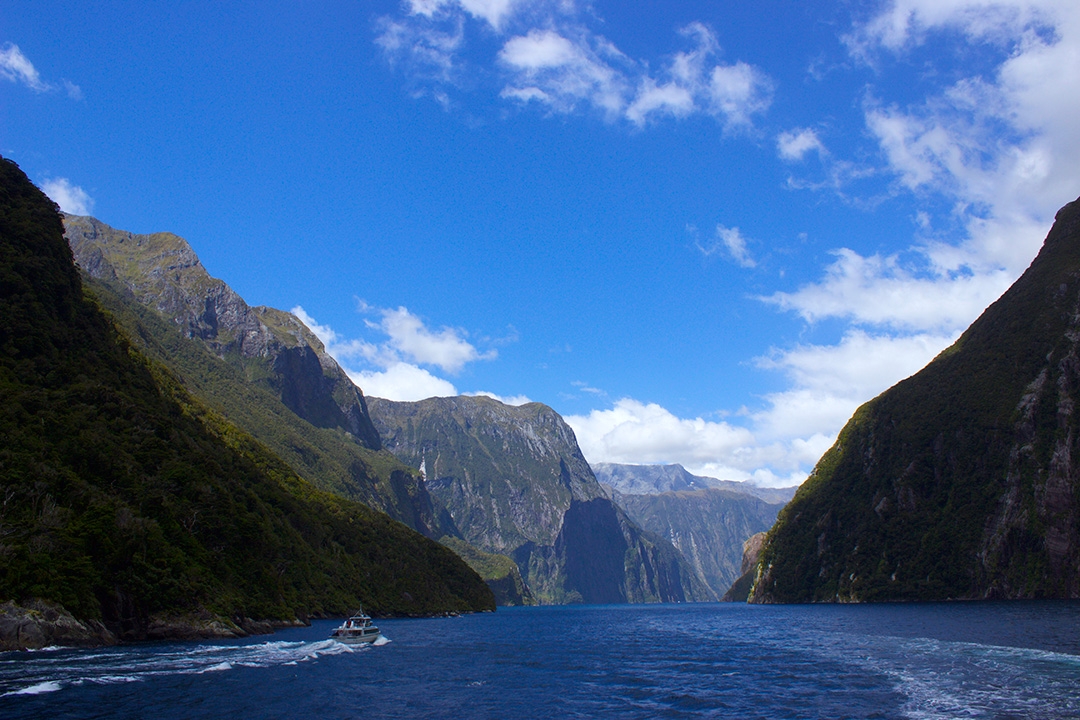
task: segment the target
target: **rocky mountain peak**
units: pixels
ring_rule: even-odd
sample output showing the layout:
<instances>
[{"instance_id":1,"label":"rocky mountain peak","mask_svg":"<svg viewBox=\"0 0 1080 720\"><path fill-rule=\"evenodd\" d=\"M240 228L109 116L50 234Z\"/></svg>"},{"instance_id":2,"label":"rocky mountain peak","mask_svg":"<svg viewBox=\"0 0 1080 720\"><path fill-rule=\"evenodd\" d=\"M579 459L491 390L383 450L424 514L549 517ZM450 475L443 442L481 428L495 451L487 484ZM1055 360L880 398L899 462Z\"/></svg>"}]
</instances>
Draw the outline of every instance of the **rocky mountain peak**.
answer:
<instances>
[{"instance_id":1,"label":"rocky mountain peak","mask_svg":"<svg viewBox=\"0 0 1080 720\"><path fill-rule=\"evenodd\" d=\"M64 215L65 235L77 262L92 278L119 283L137 299L177 325L187 337L201 340L218 358L259 361L265 368L266 382L292 411L318 427L342 427L370 449L381 448L380 438L371 423L364 396L326 351L319 339L291 313L264 307L251 307L224 282L210 276L186 240L170 233L138 234L117 230L91 217Z\"/></svg>"}]
</instances>

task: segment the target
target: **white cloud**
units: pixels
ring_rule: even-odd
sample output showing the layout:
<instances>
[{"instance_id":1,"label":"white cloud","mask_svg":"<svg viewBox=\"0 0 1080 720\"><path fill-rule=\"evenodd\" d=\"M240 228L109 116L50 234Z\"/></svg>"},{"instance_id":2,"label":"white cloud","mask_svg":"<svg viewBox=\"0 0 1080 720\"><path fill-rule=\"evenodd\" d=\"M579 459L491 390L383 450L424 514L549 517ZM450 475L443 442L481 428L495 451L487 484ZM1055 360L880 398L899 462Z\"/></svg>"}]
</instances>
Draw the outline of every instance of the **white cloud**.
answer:
<instances>
[{"instance_id":1,"label":"white cloud","mask_svg":"<svg viewBox=\"0 0 1080 720\"><path fill-rule=\"evenodd\" d=\"M486 391L476 391L474 392L467 392L463 395L470 396L476 396L487 397L512 406L518 406L530 403L532 400L525 395L505 396L501 396L492 392Z\"/></svg>"},{"instance_id":2,"label":"white cloud","mask_svg":"<svg viewBox=\"0 0 1080 720\"><path fill-rule=\"evenodd\" d=\"M433 27L430 23L410 21L397 21L384 17L377 24L380 31L375 42L382 48L385 55L392 63L401 64L409 76L418 84L433 84L437 86L453 83L458 76L458 64L456 55L464 40L464 25L461 19L445 24L448 28ZM440 91L436 90L431 93L437 96Z\"/></svg>"},{"instance_id":3,"label":"white cloud","mask_svg":"<svg viewBox=\"0 0 1080 720\"><path fill-rule=\"evenodd\" d=\"M679 31L693 46L666 59L658 73L651 73L648 62L629 58L610 41L587 26L593 15L580 12L569 0L409 0L407 16L398 19L381 17L377 42L391 62L404 64L411 82L441 86L441 90L426 90L432 96L458 86L466 76L471 87L494 70L505 79L499 97L526 105L535 103L554 113L570 113L584 108L599 111L609 122L622 119L640 127L659 117L681 118L698 113L713 115L728 131L752 127L752 117L767 110L772 100L772 81L763 71L742 61L724 65L715 59L721 50L712 31L701 23L692 23ZM497 52L481 61L490 65L465 73L466 28L478 21L485 28L480 45L494 34L501 44ZM529 13L518 13L518 9L528 3Z\"/></svg>"},{"instance_id":4,"label":"white cloud","mask_svg":"<svg viewBox=\"0 0 1080 720\"><path fill-rule=\"evenodd\" d=\"M609 409L592 411L587 415L571 415L564 418L574 431L583 453L588 461L642 464L678 462L693 473L730 480L750 481L767 486L788 486L801 483L812 465L831 442L828 438L818 437L763 443L751 430L724 422L709 421L702 418L680 418L658 404L623 398Z\"/></svg>"},{"instance_id":5,"label":"white cloud","mask_svg":"<svg viewBox=\"0 0 1080 720\"><path fill-rule=\"evenodd\" d=\"M718 65L712 69L707 92L707 97L712 114L725 116L728 127L751 126L751 115L765 111L771 103L772 87L768 76L758 69L741 61L731 66Z\"/></svg>"},{"instance_id":6,"label":"white cloud","mask_svg":"<svg viewBox=\"0 0 1080 720\"><path fill-rule=\"evenodd\" d=\"M967 229L960 241L927 240L910 247L905 264L896 256L866 256L841 248L822 279L791 292L774 293L768 300L811 321L834 316L854 323L905 332L953 332L966 326L1019 276L1036 253L1057 209L1080 191L1076 170L1080 163L1080 43L1080 4L1052 2L975 2L967 0L897 0L846 38L856 58L872 59L882 53L905 53L941 30L961 35L961 42L986 43L999 48L1000 61L995 70L957 79L923 100L904 106L869 97L864 106L866 128L880 149L885 171L896 179L897 189L919 199L934 196L945 199L954 209L947 221ZM800 157L814 148L814 137L795 132L781 135L777 145L782 157ZM928 212L918 212L922 232L933 238L933 226Z\"/></svg>"},{"instance_id":7,"label":"white cloud","mask_svg":"<svg viewBox=\"0 0 1080 720\"><path fill-rule=\"evenodd\" d=\"M379 326L390 338L390 345L402 355L419 363L436 366L450 373L458 373L468 362L497 358L497 351L491 350L482 354L471 344L464 339L462 331L445 327L436 332L429 330L420 319L403 307L392 310L387 308L381 311L383 317Z\"/></svg>"},{"instance_id":8,"label":"white cloud","mask_svg":"<svg viewBox=\"0 0 1080 720\"><path fill-rule=\"evenodd\" d=\"M754 413L752 417L757 434L767 440L791 438L833 437L861 404L918 371L955 340L958 334L922 334L906 336L872 335L860 330L849 330L838 345L805 345L773 353L756 361L759 368L784 372L791 384L790 389L765 396L769 408Z\"/></svg>"},{"instance_id":9,"label":"white cloud","mask_svg":"<svg viewBox=\"0 0 1080 720\"><path fill-rule=\"evenodd\" d=\"M810 323L831 317L841 318L860 325L877 326L905 332L941 331L948 332L962 329L971 323L980 312L1007 289L1015 277L1003 270L955 276L948 273L918 274L915 269L904 267L896 256L884 257L877 255L865 257L848 249L835 251L837 259L828 267L822 280L806 285L793 293L779 292L762 299L785 310L793 310Z\"/></svg>"},{"instance_id":10,"label":"white cloud","mask_svg":"<svg viewBox=\"0 0 1080 720\"><path fill-rule=\"evenodd\" d=\"M432 397L446 397L458 395L458 391L452 383L437 377L426 370L407 363L396 363L380 371L347 371L351 379L367 395L395 401L407 402L416 401Z\"/></svg>"},{"instance_id":11,"label":"white cloud","mask_svg":"<svg viewBox=\"0 0 1080 720\"><path fill-rule=\"evenodd\" d=\"M823 144L814 130L806 127L795 130L783 132L777 137L777 146L780 158L791 161L801 161L809 152L814 151L823 156L827 152Z\"/></svg>"},{"instance_id":12,"label":"white cloud","mask_svg":"<svg viewBox=\"0 0 1080 720\"><path fill-rule=\"evenodd\" d=\"M755 412L743 412L749 427L697 418L680 418L661 406L624 397L609 408L565 417L576 435L584 456L591 462L616 462L638 464L678 462L695 474L734 480L749 480L761 485L777 487L800 484L859 405L921 368L954 340L956 336L925 334L898 338L885 335L872 335L858 330L849 332L837 346L804 345L756 359L759 368L783 373L790 382L790 389L763 397L768 407Z\"/></svg>"},{"instance_id":13,"label":"white cloud","mask_svg":"<svg viewBox=\"0 0 1080 720\"><path fill-rule=\"evenodd\" d=\"M55 86L45 81L29 59L23 54L18 46L8 42L0 50L0 75L10 81L22 84L35 92L42 93L57 90ZM82 100L82 91L78 86L65 79L62 83L64 90L72 100Z\"/></svg>"},{"instance_id":14,"label":"white cloud","mask_svg":"<svg viewBox=\"0 0 1080 720\"><path fill-rule=\"evenodd\" d=\"M590 43L590 38L583 33L573 41L553 30L532 29L527 35L509 38L499 53L498 60L512 74L512 81L503 91L503 97L527 98L544 102L558 112L571 112L580 102L587 102L612 118L621 114L626 104L627 78L610 63L621 58L608 43L602 41Z\"/></svg>"},{"instance_id":15,"label":"white cloud","mask_svg":"<svg viewBox=\"0 0 1080 720\"><path fill-rule=\"evenodd\" d=\"M410 401L428 397L457 395L458 391L450 381L439 377L419 365L426 365L451 373L459 372L468 362L494 359L497 355L494 349L483 353L465 339L463 331L445 327L437 331L430 330L423 321L403 307L394 309L376 308L360 303L361 312L381 316L380 322L365 321L366 326L388 337L380 344L359 338L347 339L328 325L321 324L299 305L290 311L320 339L326 350L366 394L393 400ZM502 400L511 404L520 397Z\"/></svg>"},{"instance_id":16,"label":"white cloud","mask_svg":"<svg viewBox=\"0 0 1080 720\"><path fill-rule=\"evenodd\" d=\"M81 187L74 185L66 178L55 178L43 182L41 188L44 193L60 206L63 212L75 215L92 215L94 201Z\"/></svg>"},{"instance_id":17,"label":"white cloud","mask_svg":"<svg viewBox=\"0 0 1080 720\"><path fill-rule=\"evenodd\" d=\"M732 257L741 267L752 268L756 266L756 263L750 254L746 246L746 240L742 235L738 227L730 228L718 224L716 230L717 235Z\"/></svg>"},{"instance_id":18,"label":"white cloud","mask_svg":"<svg viewBox=\"0 0 1080 720\"><path fill-rule=\"evenodd\" d=\"M13 82L21 83L36 92L44 92L53 89L48 83L44 82L30 60L22 53L17 45L7 43L0 51L0 75Z\"/></svg>"}]
</instances>

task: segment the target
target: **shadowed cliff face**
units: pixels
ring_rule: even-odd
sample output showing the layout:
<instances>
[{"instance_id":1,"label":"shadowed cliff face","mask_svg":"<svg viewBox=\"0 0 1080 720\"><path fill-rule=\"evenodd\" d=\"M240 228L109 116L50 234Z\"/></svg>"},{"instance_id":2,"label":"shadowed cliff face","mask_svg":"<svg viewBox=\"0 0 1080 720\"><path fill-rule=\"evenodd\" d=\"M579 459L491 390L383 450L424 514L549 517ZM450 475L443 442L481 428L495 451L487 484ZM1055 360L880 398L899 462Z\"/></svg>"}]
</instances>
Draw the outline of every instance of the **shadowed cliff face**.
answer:
<instances>
[{"instance_id":1,"label":"shadowed cliff face","mask_svg":"<svg viewBox=\"0 0 1080 720\"><path fill-rule=\"evenodd\" d=\"M64 232L78 264L93 278L119 281L140 301L177 325L187 337L200 339L216 356L262 365L264 370L251 375L274 390L288 408L315 426L345 429L368 448L377 450L382 445L368 415L364 397L325 350L321 342L292 314L268 308L251 308L227 284L210 276L185 240L169 233L139 235L114 229L92 218L66 215Z\"/></svg>"},{"instance_id":2,"label":"shadowed cliff face","mask_svg":"<svg viewBox=\"0 0 1080 720\"><path fill-rule=\"evenodd\" d=\"M551 408L535 403L514 408L484 397L456 397L402 403L370 398L372 417L388 449L410 466L424 469L429 490L447 507L464 538L485 551L505 554L513 558L534 595L541 603L677 601L711 599L711 594L671 543L643 531L607 498L581 454L572 431Z\"/></svg>"},{"instance_id":3,"label":"shadowed cliff face","mask_svg":"<svg viewBox=\"0 0 1080 720\"><path fill-rule=\"evenodd\" d=\"M1080 456L1080 420L1076 412L1080 370L1080 201L1064 206L1040 253L1025 274L948 349L921 371L860 408L779 518L763 552L752 600L760 602L845 601L911 599L1080 597L1080 469L1073 459Z\"/></svg>"}]
</instances>

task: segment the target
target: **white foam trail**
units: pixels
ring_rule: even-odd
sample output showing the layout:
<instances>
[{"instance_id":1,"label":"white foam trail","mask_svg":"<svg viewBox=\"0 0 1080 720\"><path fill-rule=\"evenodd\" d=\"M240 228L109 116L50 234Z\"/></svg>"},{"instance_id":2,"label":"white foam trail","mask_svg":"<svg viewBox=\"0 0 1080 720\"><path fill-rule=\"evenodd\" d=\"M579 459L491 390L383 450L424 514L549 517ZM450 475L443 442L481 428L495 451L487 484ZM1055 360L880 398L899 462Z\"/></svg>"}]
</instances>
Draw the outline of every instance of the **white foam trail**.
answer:
<instances>
[{"instance_id":1,"label":"white foam trail","mask_svg":"<svg viewBox=\"0 0 1080 720\"><path fill-rule=\"evenodd\" d=\"M29 686L3 694L37 694L57 691L69 685L79 685L83 683L106 684L137 682L157 676L226 672L239 667L259 668L313 662L320 658L368 651L368 647L353 647L327 639L315 641L277 641L238 645L198 644L178 646L163 646L150 652L140 648L120 648L83 654L79 652L49 653L39 656L29 663L20 662L22 679ZM64 681L52 680L59 677Z\"/></svg>"}]
</instances>

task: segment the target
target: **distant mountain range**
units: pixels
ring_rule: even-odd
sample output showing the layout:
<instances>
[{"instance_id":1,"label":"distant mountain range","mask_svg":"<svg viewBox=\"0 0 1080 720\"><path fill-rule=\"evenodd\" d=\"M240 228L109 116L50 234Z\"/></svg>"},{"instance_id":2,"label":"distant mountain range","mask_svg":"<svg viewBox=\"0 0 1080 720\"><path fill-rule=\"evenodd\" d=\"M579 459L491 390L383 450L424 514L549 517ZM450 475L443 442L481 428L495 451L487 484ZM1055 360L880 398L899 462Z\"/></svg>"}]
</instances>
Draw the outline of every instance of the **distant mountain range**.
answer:
<instances>
[{"instance_id":1,"label":"distant mountain range","mask_svg":"<svg viewBox=\"0 0 1080 720\"><path fill-rule=\"evenodd\" d=\"M716 598L669 540L642 529L608 498L579 450L573 432L553 409L535 402L515 408L486 397L454 397L407 403L369 398L369 409L386 447L408 465L422 470L429 490L448 509L463 537L478 548L512 557L536 599L544 603L682 602Z\"/></svg>"},{"instance_id":2,"label":"distant mountain range","mask_svg":"<svg viewBox=\"0 0 1080 720\"><path fill-rule=\"evenodd\" d=\"M690 474L681 464L657 464L649 465L606 463L591 463L597 481L624 495L647 495L673 491L698 490L709 488L721 489L753 496L773 504L784 504L794 496L797 486L778 488L761 487L749 482L732 481Z\"/></svg>"},{"instance_id":3,"label":"distant mountain range","mask_svg":"<svg viewBox=\"0 0 1080 720\"><path fill-rule=\"evenodd\" d=\"M778 602L1080 597L1080 253L1080 204L1079 200L1062 208L1037 258L1012 287L926 368L859 408L780 516L763 549L751 601Z\"/></svg>"},{"instance_id":4,"label":"distant mountain range","mask_svg":"<svg viewBox=\"0 0 1080 720\"><path fill-rule=\"evenodd\" d=\"M85 289L75 266L57 207L10 160L0 160L0 476L0 650L65 642L102 642L153 638L236 635L312 616L347 613L361 603L378 614L423 614L495 609L492 594L478 576L452 552L377 511L313 487L259 442L198 399L170 369L143 354Z\"/></svg>"},{"instance_id":5,"label":"distant mountain range","mask_svg":"<svg viewBox=\"0 0 1080 720\"><path fill-rule=\"evenodd\" d=\"M609 491L614 502L626 511L630 518L644 528L671 541L683 554L718 598L723 596L742 572L743 545L748 538L771 527L784 503L793 495L796 488L760 488L751 484L692 475L680 465L639 465L596 463L593 467L597 478Z\"/></svg>"}]
</instances>

